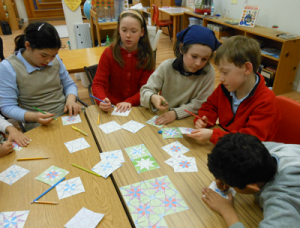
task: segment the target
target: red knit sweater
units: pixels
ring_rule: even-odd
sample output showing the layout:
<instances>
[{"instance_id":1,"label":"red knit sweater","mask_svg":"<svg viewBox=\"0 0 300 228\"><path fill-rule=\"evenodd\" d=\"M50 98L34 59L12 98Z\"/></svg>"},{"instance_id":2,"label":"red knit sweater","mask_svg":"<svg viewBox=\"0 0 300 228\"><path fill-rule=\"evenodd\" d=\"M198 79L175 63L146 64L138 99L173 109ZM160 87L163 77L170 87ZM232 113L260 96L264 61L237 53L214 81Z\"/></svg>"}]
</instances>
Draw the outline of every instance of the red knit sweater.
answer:
<instances>
[{"instance_id":1,"label":"red knit sweater","mask_svg":"<svg viewBox=\"0 0 300 228\"><path fill-rule=\"evenodd\" d=\"M103 100L108 97L113 105L122 102L127 102L132 104L132 106L138 106L140 103L140 89L145 83L146 85L148 79L153 72L153 70L151 71L136 68L137 62L138 52L134 51L130 53L125 50L126 49L121 48L121 52L124 63L124 67L123 68L114 60L112 50L111 48L106 48L101 56L95 77L93 81L92 87L93 95ZM100 103L97 101L98 105Z\"/></svg>"},{"instance_id":2,"label":"red knit sweater","mask_svg":"<svg viewBox=\"0 0 300 228\"><path fill-rule=\"evenodd\" d=\"M219 138L226 134L240 132L256 136L262 141L272 141L277 129L278 125L281 118L279 109L274 92L265 86L265 82L263 76L259 75L259 81L258 83L249 95L239 106L235 115L232 110L232 99L228 90L221 84L217 87L213 93L202 106L199 110L198 113L200 117L206 116L210 122L215 123L218 117L221 127L227 131L219 129L213 129L213 133L210 141L215 144L216 144ZM197 118L193 121L196 122ZM211 125L207 126L211 128Z\"/></svg>"}]
</instances>

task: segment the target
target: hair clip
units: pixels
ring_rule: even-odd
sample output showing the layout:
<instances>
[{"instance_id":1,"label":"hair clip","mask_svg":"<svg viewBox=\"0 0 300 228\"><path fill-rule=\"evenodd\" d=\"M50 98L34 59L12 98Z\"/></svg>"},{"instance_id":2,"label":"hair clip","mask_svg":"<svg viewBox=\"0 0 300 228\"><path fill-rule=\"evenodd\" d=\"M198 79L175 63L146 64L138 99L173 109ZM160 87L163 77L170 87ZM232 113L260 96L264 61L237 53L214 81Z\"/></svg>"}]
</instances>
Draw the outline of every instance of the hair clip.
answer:
<instances>
[{"instance_id":1,"label":"hair clip","mask_svg":"<svg viewBox=\"0 0 300 228\"><path fill-rule=\"evenodd\" d=\"M39 31L42 27L44 24L44 23L38 27L37 31Z\"/></svg>"}]
</instances>

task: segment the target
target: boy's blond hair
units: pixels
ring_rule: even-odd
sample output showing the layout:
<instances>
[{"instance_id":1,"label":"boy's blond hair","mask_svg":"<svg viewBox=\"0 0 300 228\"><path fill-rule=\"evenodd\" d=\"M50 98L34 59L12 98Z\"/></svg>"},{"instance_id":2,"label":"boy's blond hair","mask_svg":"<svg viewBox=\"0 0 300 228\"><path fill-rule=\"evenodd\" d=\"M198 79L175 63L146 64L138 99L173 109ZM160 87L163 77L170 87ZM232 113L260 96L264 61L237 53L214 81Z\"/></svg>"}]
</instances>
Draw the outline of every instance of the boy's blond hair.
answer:
<instances>
[{"instance_id":1,"label":"boy's blond hair","mask_svg":"<svg viewBox=\"0 0 300 228\"><path fill-rule=\"evenodd\" d=\"M257 72L258 69L261 62L261 50L258 42L254 39L249 37L243 36L237 35L239 36L235 36L231 37L227 40L217 49L214 61L216 65L219 65L220 61L223 59L230 63L232 63L236 66L241 67L247 62L249 62L252 64L254 73Z\"/></svg>"}]
</instances>

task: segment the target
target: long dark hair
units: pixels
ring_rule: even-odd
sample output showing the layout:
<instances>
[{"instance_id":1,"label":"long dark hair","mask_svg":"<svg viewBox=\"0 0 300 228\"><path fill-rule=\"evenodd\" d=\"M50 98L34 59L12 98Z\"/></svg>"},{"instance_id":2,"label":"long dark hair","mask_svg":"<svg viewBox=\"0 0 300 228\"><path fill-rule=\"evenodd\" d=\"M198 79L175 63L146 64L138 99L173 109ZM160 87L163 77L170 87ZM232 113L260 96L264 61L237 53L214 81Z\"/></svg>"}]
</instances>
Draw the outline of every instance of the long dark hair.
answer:
<instances>
[{"instance_id":1,"label":"long dark hair","mask_svg":"<svg viewBox=\"0 0 300 228\"><path fill-rule=\"evenodd\" d=\"M114 36L114 41L112 46L111 47L113 52L113 56L120 66L124 67L124 62L121 53L120 49L121 37L119 31L120 23L121 19L122 19L128 16L132 17L138 20L141 24L141 28L144 28L144 36L139 39L138 46L138 63L137 68L141 68L149 71L154 69L154 58L152 49L150 43L146 24L145 19L141 20L141 18L136 15L132 13L126 13L128 12L121 14L118 19L118 28L115 33ZM136 10L136 12L137 12L142 16L140 12Z\"/></svg>"},{"instance_id":2,"label":"long dark hair","mask_svg":"<svg viewBox=\"0 0 300 228\"><path fill-rule=\"evenodd\" d=\"M15 51L17 51L21 48L25 48L25 42L27 41L29 42L32 49L52 49L61 48L61 43L60 38L54 26L46 22L37 22L29 24L26 28L25 27L24 33L16 37L14 41L15 41Z\"/></svg>"}]
</instances>

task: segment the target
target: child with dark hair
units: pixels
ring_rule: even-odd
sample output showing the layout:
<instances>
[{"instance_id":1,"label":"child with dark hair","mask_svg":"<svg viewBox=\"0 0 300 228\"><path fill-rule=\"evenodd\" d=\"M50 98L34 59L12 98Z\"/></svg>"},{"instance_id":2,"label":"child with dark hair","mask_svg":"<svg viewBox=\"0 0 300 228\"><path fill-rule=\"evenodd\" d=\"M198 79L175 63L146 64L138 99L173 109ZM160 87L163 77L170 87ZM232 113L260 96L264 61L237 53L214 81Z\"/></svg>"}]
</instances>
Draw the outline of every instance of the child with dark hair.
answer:
<instances>
[{"instance_id":1,"label":"child with dark hair","mask_svg":"<svg viewBox=\"0 0 300 228\"><path fill-rule=\"evenodd\" d=\"M238 193L243 194L254 194L264 212L264 218L259 225L260 228L269 227L299 227L300 221L300 198L299 194L300 188L300 145L296 145L270 142L261 142L257 137L241 133L230 133L221 138L208 156L208 167L210 171L216 179L218 188L224 191L231 187ZM211 208L221 215L229 228L244 228L244 224L240 223L236 212L234 208L232 195L229 192L229 199L224 198L208 188L204 188L202 200Z\"/></svg>"},{"instance_id":2,"label":"child with dark hair","mask_svg":"<svg viewBox=\"0 0 300 228\"><path fill-rule=\"evenodd\" d=\"M46 125L50 123L55 115L59 116L69 111L70 116L79 114L81 106L76 103L77 97L77 87L62 62L57 53L61 46L60 38L54 26L45 22L37 22L28 25L24 30L24 34L15 37L16 53L4 60L0 64L0 104L1 112L7 117L15 119L19 121L26 122L25 129L29 130L41 124ZM35 110L33 106L49 113L43 114Z\"/></svg>"},{"instance_id":3,"label":"child with dark hair","mask_svg":"<svg viewBox=\"0 0 300 228\"><path fill-rule=\"evenodd\" d=\"M233 36L224 42L217 51L215 57L215 63L220 72L220 84L208 98L206 102L202 105L198 112L201 119L197 118L194 120L196 130L187 136L197 139L202 142L209 141L216 144L219 138L226 134L238 132L249 134L256 136L262 141L271 141L275 135L280 119L280 113L274 92L265 86L265 82L263 76L257 73L261 59L261 51L258 42L252 38L243 36ZM219 118L219 124L225 131L218 129L204 129L210 127L215 123Z\"/></svg>"},{"instance_id":4,"label":"child with dark hair","mask_svg":"<svg viewBox=\"0 0 300 228\"><path fill-rule=\"evenodd\" d=\"M111 109L111 104L115 104L117 107L117 111L124 112L134 106L140 105L140 89L147 81L154 69L154 65L155 61L153 56L153 52L149 41L147 28L145 20L139 11L133 10L125 10L120 15L118 19L118 27L115 33L113 44L102 53L92 87L93 95L105 101L103 102L97 102L101 110L108 111Z\"/></svg>"},{"instance_id":5,"label":"child with dark hair","mask_svg":"<svg viewBox=\"0 0 300 228\"><path fill-rule=\"evenodd\" d=\"M215 76L214 67L210 64L209 60L212 56L214 51L218 48L220 44L215 36L214 32L205 27L197 25L193 25L177 34L177 42L174 47L174 52L176 59L164 60L155 71L150 77L146 85L141 88L141 105L145 107L150 108L155 112L159 110L169 110L156 119L156 124L160 125L170 123L177 119L181 119L191 115L183 110L185 109L193 113L197 113L197 111L206 100L209 95L213 92Z\"/></svg>"}]
</instances>

